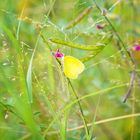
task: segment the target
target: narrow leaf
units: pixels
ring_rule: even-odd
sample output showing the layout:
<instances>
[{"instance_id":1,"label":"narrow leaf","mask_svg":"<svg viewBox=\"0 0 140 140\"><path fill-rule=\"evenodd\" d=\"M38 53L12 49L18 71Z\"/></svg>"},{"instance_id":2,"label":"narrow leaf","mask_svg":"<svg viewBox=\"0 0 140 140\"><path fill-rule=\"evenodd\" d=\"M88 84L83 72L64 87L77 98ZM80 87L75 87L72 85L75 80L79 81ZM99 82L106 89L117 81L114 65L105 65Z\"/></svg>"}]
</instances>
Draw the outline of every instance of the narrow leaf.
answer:
<instances>
[{"instance_id":1,"label":"narrow leaf","mask_svg":"<svg viewBox=\"0 0 140 140\"><path fill-rule=\"evenodd\" d=\"M33 102L32 89L32 65L34 56L37 46L39 38L38 36L38 39L36 43L35 47L30 60L27 73L27 77L26 77L28 92L29 102L32 103Z\"/></svg>"}]
</instances>

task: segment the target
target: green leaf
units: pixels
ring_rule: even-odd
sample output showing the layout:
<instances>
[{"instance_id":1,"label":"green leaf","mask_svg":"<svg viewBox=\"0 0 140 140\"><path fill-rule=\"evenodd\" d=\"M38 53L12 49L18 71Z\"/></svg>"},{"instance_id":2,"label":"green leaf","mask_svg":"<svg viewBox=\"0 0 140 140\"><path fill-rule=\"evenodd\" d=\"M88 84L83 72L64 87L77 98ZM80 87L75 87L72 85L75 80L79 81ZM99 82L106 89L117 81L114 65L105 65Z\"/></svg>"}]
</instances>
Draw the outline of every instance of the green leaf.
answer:
<instances>
[{"instance_id":1,"label":"green leaf","mask_svg":"<svg viewBox=\"0 0 140 140\"><path fill-rule=\"evenodd\" d=\"M34 56L37 46L39 38L38 36L38 39L36 43L35 47L30 60L28 68L27 75L26 79L28 92L29 102L32 103L33 102L32 89L32 65Z\"/></svg>"}]
</instances>

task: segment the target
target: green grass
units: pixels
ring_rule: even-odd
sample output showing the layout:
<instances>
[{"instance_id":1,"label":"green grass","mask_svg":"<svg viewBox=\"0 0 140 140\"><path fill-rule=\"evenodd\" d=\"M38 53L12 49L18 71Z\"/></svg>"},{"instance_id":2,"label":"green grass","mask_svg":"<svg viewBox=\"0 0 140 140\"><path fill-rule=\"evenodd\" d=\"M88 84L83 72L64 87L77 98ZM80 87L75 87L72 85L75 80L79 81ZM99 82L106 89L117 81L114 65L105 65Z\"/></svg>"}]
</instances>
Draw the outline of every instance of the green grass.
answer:
<instances>
[{"instance_id":1,"label":"green grass","mask_svg":"<svg viewBox=\"0 0 140 140\"><path fill-rule=\"evenodd\" d=\"M0 1L0 93L0 135L2 140L140 140L140 130L139 126L140 120L140 109L139 82L140 82L139 75L140 60L136 60L134 54L130 49L135 42L139 42L140 22L139 16L140 12L139 8L140 4L139 0L124 0L120 1L116 0L109 0L105 1L101 0L45 0L40 1L18 0L11 0ZM62 60L54 58L53 53L59 48L65 55L69 55L77 58L83 62L85 66L85 70L74 80L67 78L63 72L63 65ZM104 29L97 29L96 24L104 25ZM130 94L125 103L123 102L126 94Z\"/></svg>"}]
</instances>

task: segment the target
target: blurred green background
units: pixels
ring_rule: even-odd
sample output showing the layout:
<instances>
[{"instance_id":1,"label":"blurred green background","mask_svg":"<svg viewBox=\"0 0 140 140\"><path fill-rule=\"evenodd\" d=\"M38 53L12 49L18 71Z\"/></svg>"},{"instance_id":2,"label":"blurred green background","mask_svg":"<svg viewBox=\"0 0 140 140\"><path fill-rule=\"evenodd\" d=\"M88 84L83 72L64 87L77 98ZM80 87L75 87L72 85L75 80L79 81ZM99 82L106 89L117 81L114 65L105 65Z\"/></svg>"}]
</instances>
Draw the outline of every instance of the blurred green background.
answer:
<instances>
[{"instance_id":1,"label":"blurred green background","mask_svg":"<svg viewBox=\"0 0 140 140\"><path fill-rule=\"evenodd\" d=\"M137 73L134 80L133 86L131 90L131 95L125 103L123 103L124 96L127 94L132 76L133 65L129 57L124 50L120 41L109 23L96 6L93 0L4 0L0 2L0 136L2 140L89 140L140 140L140 115L139 110L140 106L139 85L139 64L140 60L135 60L136 64L135 70ZM140 34L140 4L139 0L96 0L99 7L107 10L106 18L110 21L128 50L133 46L135 42L139 42ZM52 54L59 48L65 55L70 55L80 59L84 57L88 58L92 52L72 48L62 44L52 43L50 40L51 38L83 45L96 45L100 43L105 44L104 49L97 54L92 56L92 58L85 62L85 69L76 80L70 80L73 87L79 97L85 120L89 127L88 128L92 137L88 137L85 128L78 104L70 84L64 75L61 67ZM78 16L83 16L83 11L91 6L92 10L83 17L81 21L79 19L72 28L68 29L65 28L71 21L76 20ZM105 25L104 29L98 29L96 25Z\"/></svg>"}]
</instances>

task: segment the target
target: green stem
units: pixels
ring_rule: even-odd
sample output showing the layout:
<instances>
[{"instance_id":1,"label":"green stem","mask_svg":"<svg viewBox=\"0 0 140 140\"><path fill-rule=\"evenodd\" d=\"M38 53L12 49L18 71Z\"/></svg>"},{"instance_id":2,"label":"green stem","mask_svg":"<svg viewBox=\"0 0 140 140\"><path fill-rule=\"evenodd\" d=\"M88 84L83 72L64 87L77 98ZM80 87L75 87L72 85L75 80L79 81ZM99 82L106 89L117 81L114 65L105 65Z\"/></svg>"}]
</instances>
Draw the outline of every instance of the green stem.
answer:
<instances>
[{"instance_id":1,"label":"green stem","mask_svg":"<svg viewBox=\"0 0 140 140\"><path fill-rule=\"evenodd\" d=\"M74 94L74 95L78 101L77 101L80 111L84 124L86 132L87 138L89 135L89 131L86 120L84 116L83 110L79 100L79 98L71 82L69 78L67 78L68 81L71 87ZM49 47L47 47L51 50L49 51L52 51L51 47L50 47L48 42L41 33L41 36L43 40ZM61 65L60 61L56 58L56 60L59 64L60 65Z\"/></svg>"},{"instance_id":2,"label":"green stem","mask_svg":"<svg viewBox=\"0 0 140 140\"><path fill-rule=\"evenodd\" d=\"M89 135L89 131L86 120L84 116L83 110L81 104L79 100L79 98L71 82L69 78L67 78L68 81L70 85L75 96L77 100L77 104L78 103L81 114L82 118L83 118L84 124L86 130L87 138Z\"/></svg>"},{"instance_id":3,"label":"green stem","mask_svg":"<svg viewBox=\"0 0 140 140\"><path fill-rule=\"evenodd\" d=\"M128 55L131 61L134 65L135 67L135 63L132 57L131 56L130 52L127 50L125 45L120 36L111 22L106 15L107 14L103 15L105 19L108 23L112 29L114 33L120 42L127 55ZM97 0L94 0L94 2L96 6L99 10L100 11L102 12L102 10L98 5L96 1Z\"/></svg>"}]
</instances>

